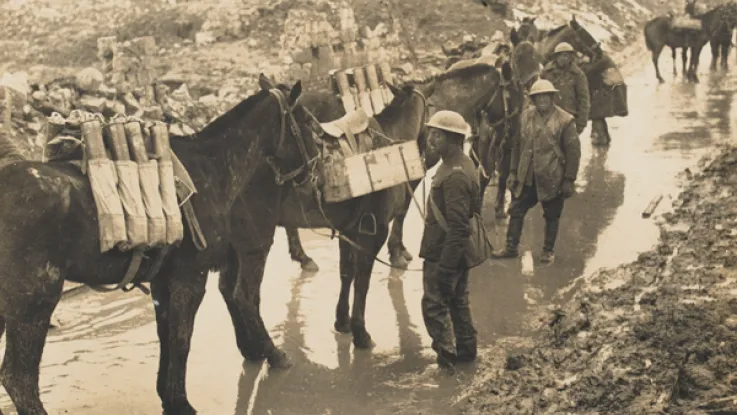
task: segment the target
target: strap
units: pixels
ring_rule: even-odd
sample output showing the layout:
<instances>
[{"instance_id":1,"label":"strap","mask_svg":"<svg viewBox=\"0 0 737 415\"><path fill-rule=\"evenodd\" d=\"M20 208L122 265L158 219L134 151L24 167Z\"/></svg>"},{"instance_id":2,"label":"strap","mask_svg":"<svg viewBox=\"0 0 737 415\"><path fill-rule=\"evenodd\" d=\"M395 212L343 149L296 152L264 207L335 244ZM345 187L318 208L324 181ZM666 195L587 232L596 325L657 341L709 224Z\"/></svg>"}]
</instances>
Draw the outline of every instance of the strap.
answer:
<instances>
[{"instance_id":1,"label":"strap","mask_svg":"<svg viewBox=\"0 0 737 415\"><path fill-rule=\"evenodd\" d=\"M439 208L435 202L435 201L431 194L429 198L430 202L431 208L436 219L443 230L447 232L448 231L448 227L447 222L442 214L439 209Z\"/></svg>"},{"instance_id":2,"label":"strap","mask_svg":"<svg viewBox=\"0 0 737 415\"><path fill-rule=\"evenodd\" d=\"M137 274L141 264L145 248L139 247L133 251L133 255L122 281L112 288L109 287L89 285L93 290L100 292L111 292L120 289L124 291L129 291L133 288L126 289L126 286L132 282Z\"/></svg>"},{"instance_id":3,"label":"strap","mask_svg":"<svg viewBox=\"0 0 737 415\"><path fill-rule=\"evenodd\" d=\"M543 132L547 132L546 137L553 148L553 150L556 154L556 156L560 159L563 164L565 164L565 157L560 147L554 140L552 137L555 135L550 129L547 123L547 119L542 125ZM571 122L575 122L572 119ZM566 129L567 127L569 125L566 125Z\"/></svg>"}]
</instances>

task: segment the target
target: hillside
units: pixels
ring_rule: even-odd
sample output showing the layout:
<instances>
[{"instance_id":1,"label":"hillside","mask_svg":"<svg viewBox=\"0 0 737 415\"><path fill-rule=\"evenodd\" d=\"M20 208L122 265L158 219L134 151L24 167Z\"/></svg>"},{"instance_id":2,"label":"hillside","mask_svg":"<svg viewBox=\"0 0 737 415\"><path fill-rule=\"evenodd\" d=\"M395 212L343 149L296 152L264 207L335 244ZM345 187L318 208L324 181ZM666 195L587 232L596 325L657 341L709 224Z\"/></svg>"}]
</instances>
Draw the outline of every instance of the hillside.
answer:
<instances>
[{"instance_id":1,"label":"hillside","mask_svg":"<svg viewBox=\"0 0 737 415\"><path fill-rule=\"evenodd\" d=\"M291 82L284 45L294 27L285 27L288 17L296 11L324 12L333 27L339 27L336 8L340 3L327 0L234 0L215 3L202 0L185 1L137 0L112 1L102 0L11 0L0 3L0 71L13 73L23 71L28 74L28 83L43 85L65 76L70 77L86 66L103 70L97 39L114 35L119 43L150 35L155 43L149 62L151 79L164 80L174 89L187 85L181 92L184 100L181 120L196 130L251 92L261 71L273 75L280 81ZM574 14L579 22L604 43L605 49L613 51L641 38L641 24L655 13L663 12L666 7L655 0L618 0L614 1L584 0L557 3L526 0L511 4L504 19L474 1L413 0L403 1L354 0L348 3L354 10L357 26L375 27L379 22L389 26L399 41L387 46L398 59L392 62L394 68L403 67L408 77L421 76L441 70L446 58L442 48L451 49L463 43L482 44L498 29L506 34L516 21L525 16L538 15L537 25L542 28L562 24ZM44 140L39 134L44 118L26 108L25 120L16 124L15 135L31 153L37 154ZM87 99L95 109L104 106L99 93ZM140 114L144 111L125 102L126 112ZM108 91L108 99L117 99L124 91ZM108 106L114 110L122 107L120 103L112 103ZM59 95L74 96L74 91L65 91Z\"/></svg>"}]
</instances>

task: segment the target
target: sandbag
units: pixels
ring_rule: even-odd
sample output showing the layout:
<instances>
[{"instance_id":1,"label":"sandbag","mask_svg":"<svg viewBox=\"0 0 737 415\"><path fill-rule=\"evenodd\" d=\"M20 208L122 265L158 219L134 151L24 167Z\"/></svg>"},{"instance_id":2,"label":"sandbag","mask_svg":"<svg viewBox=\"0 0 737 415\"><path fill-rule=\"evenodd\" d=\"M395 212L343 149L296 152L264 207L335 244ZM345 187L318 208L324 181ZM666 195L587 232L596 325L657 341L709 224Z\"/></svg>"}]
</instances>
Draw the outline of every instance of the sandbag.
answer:
<instances>
[{"instance_id":1,"label":"sandbag","mask_svg":"<svg viewBox=\"0 0 737 415\"><path fill-rule=\"evenodd\" d=\"M150 160L147 162L142 162L138 164L142 197L148 222L148 242L150 246L158 246L166 244L167 240L167 225L160 190L159 168L157 160Z\"/></svg>"},{"instance_id":2,"label":"sandbag","mask_svg":"<svg viewBox=\"0 0 737 415\"><path fill-rule=\"evenodd\" d=\"M97 209L101 254L115 247L119 242L127 240L126 225L123 208L118 195L117 180L114 162L108 159L88 159L88 175Z\"/></svg>"},{"instance_id":3,"label":"sandbag","mask_svg":"<svg viewBox=\"0 0 737 415\"><path fill-rule=\"evenodd\" d=\"M166 222L166 238L167 244L174 244L182 241L184 232L182 218L177 199L174 177L173 164L171 160L161 160L158 165L159 169L159 175L161 182L160 188L163 205L162 205Z\"/></svg>"},{"instance_id":4,"label":"sandbag","mask_svg":"<svg viewBox=\"0 0 737 415\"><path fill-rule=\"evenodd\" d=\"M117 171L119 196L125 215L128 244L132 247L148 245L149 238L148 233L148 223L144 203L142 198L138 164L133 161L115 161L114 163Z\"/></svg>"}]
</instances>

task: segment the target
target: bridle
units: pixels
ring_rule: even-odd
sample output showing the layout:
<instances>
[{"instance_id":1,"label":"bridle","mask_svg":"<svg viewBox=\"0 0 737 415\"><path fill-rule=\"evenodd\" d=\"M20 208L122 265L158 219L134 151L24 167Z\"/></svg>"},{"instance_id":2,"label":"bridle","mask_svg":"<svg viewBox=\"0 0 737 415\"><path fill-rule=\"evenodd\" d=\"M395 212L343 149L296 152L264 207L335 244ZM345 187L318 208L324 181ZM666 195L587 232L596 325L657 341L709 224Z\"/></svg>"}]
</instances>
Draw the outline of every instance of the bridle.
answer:
<instances>
[{"instance_id":1,"label":"bridle","mask_svg":"<svg viewBox=\"0 0 737 415\"><path fill-rule=\"evenodd\" d=\"M312 175L319 156L317 155L311 159L307 151L306 144L295 118L293 112L297 102L290 106L283 92L277 88L273 88L268 91L277 99L280 107L281 119L280 132L275 154L279 152L284 144L286 138L287 120L291 134L296 140L299 151L302 158L302 164L295 169L286 173L281 172L277 163L277 157L274 155L267 156L266 161L273 171L275 175L275 183L280 186L288 181L292 181L294 187L298 187L309 181ZM302 181L295 180L297 176L304 172L306 172L305 177ZM317 133L322 134L313 128L313 134ZM314 118L305 108L306 113Z\"/></svg>"}]
</instances>

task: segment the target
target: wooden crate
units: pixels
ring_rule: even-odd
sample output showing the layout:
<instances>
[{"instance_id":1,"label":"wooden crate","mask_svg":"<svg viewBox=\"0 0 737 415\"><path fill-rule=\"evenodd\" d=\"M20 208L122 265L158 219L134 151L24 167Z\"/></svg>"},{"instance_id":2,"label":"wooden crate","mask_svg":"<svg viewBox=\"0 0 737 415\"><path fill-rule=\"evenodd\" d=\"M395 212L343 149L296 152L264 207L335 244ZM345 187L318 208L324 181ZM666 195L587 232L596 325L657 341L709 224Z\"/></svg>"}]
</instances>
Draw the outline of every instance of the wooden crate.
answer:
<instances>
[{"instance_id":1,"label":"wooden crate","mask_svg":"<svg viewBox=\"0 0 737 415\"><path fill-rule=\"evenodd\" d=\"M378 149L372 151L334 160L333 162L325 164L325 178L324 197L326 202L338 202L361 196L414 180L418 180L424 177L425 172L424 163L420 155L418 146L415 140Z\"/></svg>"}]
</instances>

